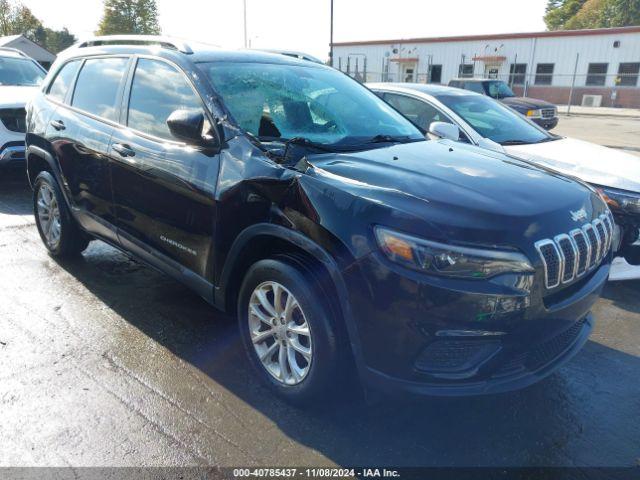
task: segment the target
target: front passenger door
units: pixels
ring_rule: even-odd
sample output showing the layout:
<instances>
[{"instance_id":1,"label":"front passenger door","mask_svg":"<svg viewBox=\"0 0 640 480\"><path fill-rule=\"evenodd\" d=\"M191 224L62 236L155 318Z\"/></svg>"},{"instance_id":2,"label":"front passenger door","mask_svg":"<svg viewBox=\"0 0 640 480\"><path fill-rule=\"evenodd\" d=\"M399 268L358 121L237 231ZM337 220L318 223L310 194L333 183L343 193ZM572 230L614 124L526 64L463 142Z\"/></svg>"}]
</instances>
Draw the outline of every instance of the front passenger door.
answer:
<instances>
[{"instance_id":1,"label":"front passenger door","mask_svg":"<svg viewBox=\"0 0 640 480\"><path fill-rule=\"evenodd\" d=\"M118 221L120 242L127 248L142 254L151 252L173 267L185 267L210 281L212 243L215 214L214 196L219 166L219 156L204 148L188 145L173 137L166 123L168 117L176 110L205 110L201 99L183 72L172 65L157 59L139 58L127 93L128 109L122 127L116 129L111 142L110 152L114 197Z\"/></svg>"}]
</instances>

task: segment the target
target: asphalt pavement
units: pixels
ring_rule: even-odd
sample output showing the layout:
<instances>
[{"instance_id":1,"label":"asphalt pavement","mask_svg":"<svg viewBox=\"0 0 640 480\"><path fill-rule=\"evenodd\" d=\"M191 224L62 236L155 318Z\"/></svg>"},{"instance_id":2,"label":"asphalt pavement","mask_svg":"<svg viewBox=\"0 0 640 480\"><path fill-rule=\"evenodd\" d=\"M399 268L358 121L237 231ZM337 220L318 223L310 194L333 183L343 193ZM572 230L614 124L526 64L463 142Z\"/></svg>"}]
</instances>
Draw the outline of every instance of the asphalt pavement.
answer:
<instances>
[{"instance_id":1,"label":"asphalt pavement","mask_svg":"<svg viewBox=\"0 0 640 480\"><path fill-rule=\"evenodd\" d=\"M614 148L620 149L636 156L640 156L640 118L627 117L576 115L560 115L559 125L551 132L560 135L576 138Z\"/></svg>"},{"instance_id":2,"label":"asphalt pavement","mask_svg":"<svg viewBox=\"0 0 640 480\"><path fill-rule=\"evenodd\" d=\"M0 431L2 435L0 466L176 466L199 465L233 466L340 465L449 466L640 466L640 282L611 283L594 309L598 324L588 344L570 363L544 381L519 392L474 398L383 400L368 405L352 392L324 410L295 409L281 402L256 382L242 351L234 319L220 314L182 285L100 242L93 242L80 260L58 262L47 255L33 223L29 188L21 172L0 175ZM559 132L570 125L562 118ZM599 124L591 124L591 131L601 131Z\"/></svg>"}]
</instances>

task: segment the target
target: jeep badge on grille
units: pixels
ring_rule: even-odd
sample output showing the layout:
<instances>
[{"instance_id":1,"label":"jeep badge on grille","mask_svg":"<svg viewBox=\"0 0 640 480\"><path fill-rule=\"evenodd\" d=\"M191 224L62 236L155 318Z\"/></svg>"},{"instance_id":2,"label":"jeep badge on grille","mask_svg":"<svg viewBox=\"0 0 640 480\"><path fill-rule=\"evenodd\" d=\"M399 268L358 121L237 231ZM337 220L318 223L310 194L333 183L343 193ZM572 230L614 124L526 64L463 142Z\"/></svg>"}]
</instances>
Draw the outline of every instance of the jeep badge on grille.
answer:
<instances>
[{"instance_id":1,"label":"jeep badge on grille","mask_svg":"<svg viewBox=\"0 0 640 480\"><path fill-rule=\"evenodd\" d=\"M575 221L578 222L583 221L587 219L587 213L584 207L582 209L575 211L570 211L571 218Z\"/></svg>"}]
</instances>

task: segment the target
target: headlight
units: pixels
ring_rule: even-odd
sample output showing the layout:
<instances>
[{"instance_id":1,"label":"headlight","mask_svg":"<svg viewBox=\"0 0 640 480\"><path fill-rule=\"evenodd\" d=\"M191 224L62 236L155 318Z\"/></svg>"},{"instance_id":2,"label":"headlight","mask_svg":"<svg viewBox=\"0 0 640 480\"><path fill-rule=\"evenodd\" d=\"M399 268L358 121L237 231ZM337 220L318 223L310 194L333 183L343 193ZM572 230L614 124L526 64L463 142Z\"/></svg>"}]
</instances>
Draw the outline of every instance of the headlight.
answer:
<instances>
[{"instance_id":1,"label":"headlight","mask_svg":"<svg viewBox=\"0 0 640 480\"><path fill-rule=\"evenodd\" d=\"M533 266L524 255L516 252L456 246L434 242L393 231L380 227L375 227L375 234L378 244L387 257L392 261L422 272L443 276L473 279L483 279L505 273L534 272Z\"/></svg>"},{"instance_id":2,"label":"headlight","mask_svg":"<svg viewBox=\"0 0 640 480\"><path fill-rule=\"evenodd\" d=\"M542 110L540 109L536 109L538 110L528 110L526 114L527 117L532 118L542 118Z\"/></svg>"},{"instance_id":3,"label":"headlight","mask_svg":"<svg viewBox=\"0 0 640 480\"><path fill-rule=\"evenodd\" d=\"M628 214L640 214L640 193L636 193L618 190L605 187L598 187L597 189L603 199L608 205L612 211L621 211Z\"/></svg>"}]
</instances>

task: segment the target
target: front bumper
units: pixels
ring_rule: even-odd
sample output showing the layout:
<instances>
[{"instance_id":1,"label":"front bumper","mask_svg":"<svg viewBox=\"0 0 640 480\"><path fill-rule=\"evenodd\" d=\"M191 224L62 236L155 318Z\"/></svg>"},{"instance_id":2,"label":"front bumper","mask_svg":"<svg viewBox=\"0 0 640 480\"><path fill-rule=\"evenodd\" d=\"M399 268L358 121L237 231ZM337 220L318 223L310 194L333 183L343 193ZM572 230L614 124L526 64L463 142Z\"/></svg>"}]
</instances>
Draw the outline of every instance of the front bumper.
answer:
<instances>
[{"instance_id":1,"label":"front bumper","mask_svg":"<svg viewBox=\"0 0 640 480\"><path fill-rule=\"evenodd\" d=\"M559 119L558 117L555 117L551 118L540 118L530 119L540 126L547 130L550 130L554 128L558 125Z\"/></svg>"},{"instance_id":2,"label":"front bumper","mask_svg":"<svg viewBox=\"0 0 640 480\"><path fill-rule=\"evenodd\" d=\"M609 259L588 275L559 293L544 295L538 288L540 281L532 276L507 276L495 281L463 281L429 277L399 270L374 254L361 261L359 267L364 277L376 279L363 288L355 280L348 283L360 342L361 362L360 374L365 386L391 393L404 393L453 396L487 394L523 388L544 378L577 353L587 340L594 324L590 311L600 294L609 274Z\"/></svg>"}]
</instances>

